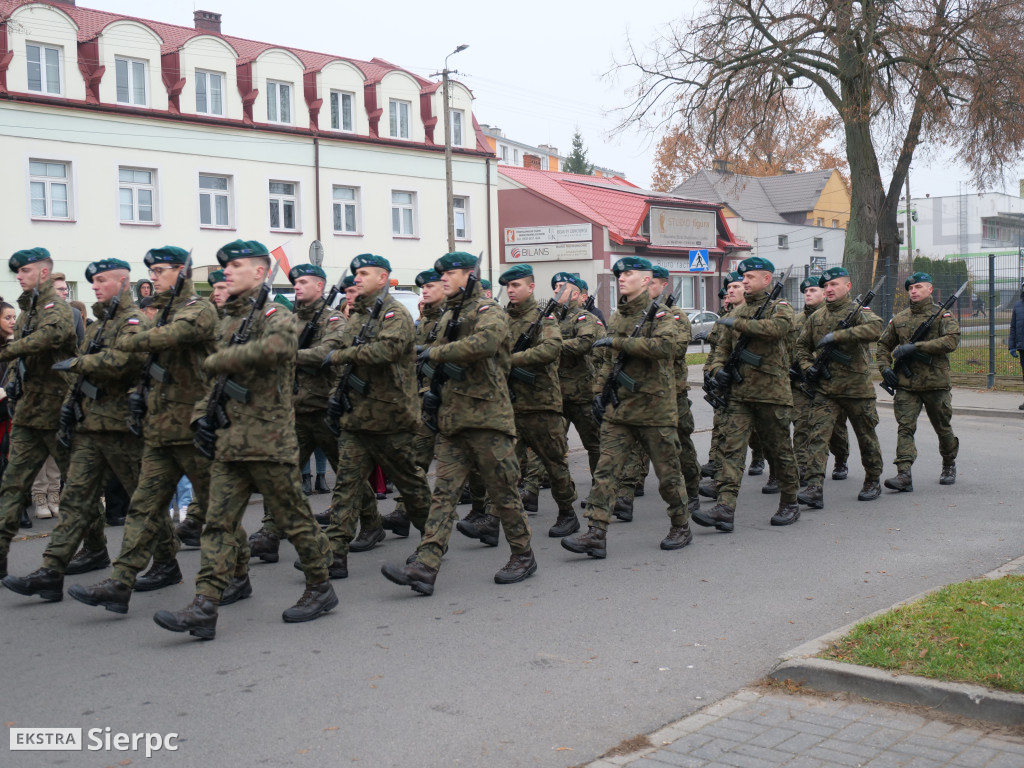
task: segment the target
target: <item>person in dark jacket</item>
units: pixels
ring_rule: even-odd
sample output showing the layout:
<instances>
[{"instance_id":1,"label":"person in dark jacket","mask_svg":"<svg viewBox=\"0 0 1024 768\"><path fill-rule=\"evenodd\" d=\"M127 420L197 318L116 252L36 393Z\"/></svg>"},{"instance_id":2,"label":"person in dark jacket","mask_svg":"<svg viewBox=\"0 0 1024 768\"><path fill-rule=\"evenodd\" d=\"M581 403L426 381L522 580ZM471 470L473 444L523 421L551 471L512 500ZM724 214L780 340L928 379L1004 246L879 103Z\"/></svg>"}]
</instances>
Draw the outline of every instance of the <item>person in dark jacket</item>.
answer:
<instances>
[{"instance_id":1,"label":"person in dark jacket","mask_svg":"<svg viewBox=\"0 0 1024 768\"><path fill-rule=\"evenodd\" d=\"M1008 340L1008 345L1011 356L1018 359L1021 365L1022 375L1024 377L1024 356L1020 355L1024 347L1024 280L1022 280L1020 288L1020 295L1012 310ZM1024 402L1017 409L1024 411Z\"/></svg>"}]
</instances>

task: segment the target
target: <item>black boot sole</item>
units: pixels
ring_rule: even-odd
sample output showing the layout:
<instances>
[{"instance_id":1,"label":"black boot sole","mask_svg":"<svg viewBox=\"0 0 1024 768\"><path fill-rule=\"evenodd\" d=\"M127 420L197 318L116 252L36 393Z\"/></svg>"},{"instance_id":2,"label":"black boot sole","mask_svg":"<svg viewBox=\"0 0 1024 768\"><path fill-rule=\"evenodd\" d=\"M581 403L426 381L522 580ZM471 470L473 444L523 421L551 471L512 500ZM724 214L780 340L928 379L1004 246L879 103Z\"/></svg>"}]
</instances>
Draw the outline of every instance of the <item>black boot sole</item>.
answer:
<instances>
[{"instance_id":1,"label":"black boot sole","mask_svg":"<svg viewBox=\"0 0 1024 768\"><path fill-rule=\"evenodd\" d=\"M607 552L606 548L602 548L598 549L579 546L565 538L561 540L561 546L568 551L578 554L585 554L590 557L598 559L605 559Z\"/></svg>"},{"instance_id":2,"label":"black boot sole","mask_svg":"<svg viewBox=\"0 0 1024 768\"><path fill-rule=\"evenodd\" d=\"M314 612L307 615L297 616L289 616L285 613L282 614L282 618L285 623L301 623L314 620L322 616L335 608L339 605L339 600L335 594L330 600Z\"/></svg>"},{"instance_id":3,"label":"black boot sole","mask_svg":"<svg viewBox=\"0 0 1024 768\"><path fill-rule=\"evenodd\" d=\"M108 611L120 614L127 614L129 607L128 603L114 602L110 602L96 599L90 596L86 589L76 584L69 588L67 594L77 601L86 605L102 607Z\"/></svg>"},{"instance_id":4,"label":"black boot sole","mask_svg":"<svg viewBox=\"0 0 1024 768\"><path fill-rule=\"evenodd\" d=\"M174 615L166 611L158 611L153 617L155 623L159 626L170 631L177 632L187 632L193 636L203 640L212 640L215 636L215 628L195 627L191 628L178 625L174 619Z\"/></svg>"},{"instance_id":5,"label":"black boot sole","mask_svg":"<svg viewBox=\"0 0 1024 768\"><path fill-rule=\"evenodd\" d=\"M59 602L63 600L63 587L58 590L44 589L34 589L23 587L15 582L10 581L10 577L6 577L2 581L4 587L11 591L24 596L34 596L38 595L42 600L49 602Z\"/></svg>"},{"instance_id":6,"label":"black boot sole","mask_svg":"<svg viewBox=\"0 0 1024 768\"><path fill-rule=\"evenodd\" d=\"M388 565L381 566L381 574L393 583L404 586L409 586L413 591L426 596L432 596L434 589L434 585L424 582L413 580L406 577L400 570Z\"/></svg>"}]
</instances>

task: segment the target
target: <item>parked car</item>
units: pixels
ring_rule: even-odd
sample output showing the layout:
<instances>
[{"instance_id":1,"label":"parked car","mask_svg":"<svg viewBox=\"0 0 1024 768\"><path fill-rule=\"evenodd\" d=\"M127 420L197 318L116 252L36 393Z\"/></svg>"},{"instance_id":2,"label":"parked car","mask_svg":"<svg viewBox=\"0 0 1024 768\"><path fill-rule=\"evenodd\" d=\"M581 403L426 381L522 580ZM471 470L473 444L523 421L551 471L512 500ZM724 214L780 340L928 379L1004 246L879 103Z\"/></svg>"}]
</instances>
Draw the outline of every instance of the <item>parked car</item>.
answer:
<instances>
[{"instance_id":1,"label":"parked car","mask_svg":"<svg viewBox=\"0 0 1024 768\"><path fill-rule=\"evenodd\" d=\"M691 325L692 338L691 343L696 343L707 340L707 337L719 317L716 313L708 311L695 311L688 314Z\"/></svg>"}]
</instances>

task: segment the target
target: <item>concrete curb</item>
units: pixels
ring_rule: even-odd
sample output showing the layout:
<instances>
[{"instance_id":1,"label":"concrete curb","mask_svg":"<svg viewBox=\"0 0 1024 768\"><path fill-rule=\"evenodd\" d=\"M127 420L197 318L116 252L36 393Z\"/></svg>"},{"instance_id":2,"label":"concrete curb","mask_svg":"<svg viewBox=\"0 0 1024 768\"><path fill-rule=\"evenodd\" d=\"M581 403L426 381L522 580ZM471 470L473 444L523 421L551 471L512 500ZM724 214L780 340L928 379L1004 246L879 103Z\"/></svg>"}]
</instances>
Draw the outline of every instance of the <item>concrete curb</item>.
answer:
<instances>
[{"instance_id":1,"label":"concrete curb","mask_svg":"<svg viewBox=\"0 0 1024 768\"><path fill-rule=\"evenodd\" d=\"M1017 725L1024 721L1024 695L997 691L978 685L933 680L910 675L896 674L874 668L815 658L817 654L848 633L856 624L918 600L942 587L936 587L882 610L878 611L793 649L784 654L767 676L779 681L790 680L820 691L846 692L876 701L924 706L948 713L1000 724ZM997 579L1024 567L1024 556L986 574L982 578Z\"/></svg>"}]
</instances>

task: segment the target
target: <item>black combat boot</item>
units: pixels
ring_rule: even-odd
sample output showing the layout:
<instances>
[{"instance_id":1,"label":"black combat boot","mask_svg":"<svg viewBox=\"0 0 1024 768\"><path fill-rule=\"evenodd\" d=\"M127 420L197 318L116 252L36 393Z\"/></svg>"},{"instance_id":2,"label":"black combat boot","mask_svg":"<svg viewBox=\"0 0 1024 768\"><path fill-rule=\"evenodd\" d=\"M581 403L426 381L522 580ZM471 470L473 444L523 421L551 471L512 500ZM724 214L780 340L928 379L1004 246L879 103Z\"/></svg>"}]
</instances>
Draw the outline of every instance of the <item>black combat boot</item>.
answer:
<instances>
[{"instance_id":1,"label":"black combat boot","mask_svg":"<svg viewBox=\"0 0 1024 768\"><path fill-rule=\"evenodd\" d=\"M578 532L561 540L561 546L569 551L579 554L585 554L591 557L602 559L606 557L606 532L598 527L590 525L586 532Z\"/></svg>"},{"instance_id":2,"label":"black combat boot","mask_svg":"<svg viewBox=\"0 0 1024 768\"><path fill-rule=\"evenodd\" d=\"M776 476L771 472L768 480L761 490L762 494L776 494L780 492Z\"/></svg>"},{"instance_id":3,"label":"black combat boot","mask_svg":"<svg viewBox=\"0 0 1024 768\"><path fill-rule=\"evenodd\" d=\"M537 564L531 549L519 554L512 554L506 565L495 574L494 581L499 584L509 584L521 582L536 572Z\"/></svg>"},{"instance_id":4,"label":"black combat boot","mask_svg":"<svg viewBox=\"0 0 1024 768\"><path fill-rule=\"evenodd\" d=\"M411 524L407 516L401 511L397 509L395 511L382 517L382 525L384 529L390 531L400 537L409 537Z\"/></svg>"},{"instance_id":5,"label":"black combat boot","mask_svg":"<svg viewBox=\"0 0 1024 768\"><path fill-rule=\"evenodd\" d=\"M134 590L140 592L151 591L182 582L183 577L176 559L166 563L154 563L148 571L136 579Z\"/></svg>"},{"instance_id":6,"label":"black combat boot","mask_svg":"<svg viewBox=\"0 0 1024 768\"><path fill-rule=\"evenodd\" d=\"M331 488L327 485L326 476L324 473L317 473L315 476L314 491L318 494L331 493Z\"/></svg>"},{"instance_id":7,"label":"black combat boot","mask_svg":"<svg viewBox=\"0 0 1024 768\"><path fill-rule=\"evenodd\" d=\"M548 536L554 538L562 538L572 534L580 529L580 522L574 510L570 508L571 509L559 511L555 524L549 529Z\"/></svg>"},{"instance_id":8,"label":"black combat boot","mask_svg":"<svg viewBox=\"0 0 1024 768\"><path fill-rule=\"evenodd\" d=\"M495 515L483 515L475 521L463 520L456 524L457 531L470 538L479 540L484 544L492 547L497 546L500 532L500 521Z\"/></svg>"},{"instance_id":9,"label":"black combat boot","mask_svg":"<svg viewBox=\"0 0 1024 768\"><path fill-rule=\"evenodd\" d=\"M275 563L279 561L279 547L280 541L278 537L268 533L262 528L250 535L249 539L250 553L251 558L259 558L262 562Z\"/></svg>"},{"instance_id":10,"label":"black combat boot","mask_svg":"<svg viewBox=\"0 0 1024 768\"><path fill-rule=\"evenodd\" d=\"M800 491L797 496L798 502L815 509L823 509L823 490L822 486L816 485L808 485Z\"/></svg>"},{"instance_id":11,"label":"black combat boot","mask_svg":"<svg viewBox=\"0 0 1024 768\"><path fill-rule=\"evenodd\" d=\"M189 605L180 611L174 612L162 610L155 613L152 619L160 626L173 632L186 632L201 639L214 639L218 612L218 602L206 596L197 594Z\"/></svg>"},{"instance_id":12,"label":"black combat boot","mask_svg":"<svg viewBox=\"0 0 1024 768\"><path fill-rule=\"evenodd\" d=\"M367 529L361 526L360 531L356 538L349 543L349 552L359 552L368 551L384 540L386 536L383 526L372 529Z\"/></svg>"},{"instance_id":13,"label":"black combat boot","mask_svg":"<svg viewBox=\"0 0 1024 768\"><path fill-rule=\"evenodd\" d=\"M660 543L661 550L675 550L680 549L688 545L692 542L692 532L689 526L688 521L679 526L672 525L666 537Z\"/></svg>"},{"instance_id":14,"label":"black combat boot","mask_svg":"<svg viewBox=\"0 0 1024 768\"><path fill-rule=\"evenodd\" d=\"M19 527L22 528L28 529L33 527L33 522L28 514L28 510L27 505L21 509L19 523Z\"/></svg>"},{"instance_id":15,"label":"black combat boot","mask_svg":"<svg viewBox=\"0 0 1024 768\"><path fill-rule=\"evenodd\" d=\"M338 579L343 579L348 577L347 559L347 555L339 555L335 553L332 557L332 561L328 568L329 578L333 580ZM293 564L296 570L304 571L301 559L297 558Z\"/></svg>"},{"instance_id":16,"label":"black combat boot","mask_svg":"<svg viewBox=\"0 0 1024 768\"><path fill-rule=\"evenodd\" d=\"M127 613L131 596L132 589L125 584L114 579L109 578L91 586L84 586L76 583L70 587L67 594L79 602L92 606L100 606L109 611L121 614Z\"/></svg>"},{"instance_id":17,"label":"black combat boot","mask_svg":"<svg viewBox=\"0 0 1024 768\"><path fill-rule=\"evenodd\" d=\"M108 567L111 563L106 549L93 551L88 551L82 547L73 557L64 570L64 575L76 575Z\"/></svg>"},{"instance_id":18,"label":"black combat boot","mask_svg":"<svg viewBox=\"0 0 1024 768\"><path fill-rule=\"evenodd\" d=\"M724 532L732 532L734 528L734 509L725 504L719 503L707 510L698 510L692 514L692 520L696 523L706 527L714 527L718 530Z\"/></svg>"},{"instance_id":19,"label":"black combat boot","mask_svg":"<svg viewBox=\"0 0 1024 768\"><path fill-rule=\"evenodd\" d=\"M288 623L296 623L314 620L336 607L340 603L330 581L328 580L312 585L307 585L302 595L296 604L283 612L282 619Z\"/></svg>"},{"instance_id":20,"label":"black combat boot","mask_svg":"<svg viewBox=\"0 0 1024 768\"><path fill-rule=\"evenodd\" d=\"M716 467L713 462L709 461L701 466L701 476L709 478L714 476Z\"/></svg>"},{"instance_id":21,"label":"black combat boot","mask_svg":"<svg viewBox=\"0 0 1024 768\"><path fill-rule=\"evenodd\" d=\"M777 511L771 518L769 523L773 526L784 526L793 524L798 520L800 515L799 504L795 502L788 503L781 500Z\"/></svg>"},{"instance_id":22,"label":"black combat boot","mask_svg":"<svg viewBox=\"0 0 1024 768\"><path fill-rule=\"evenodd\" d=\"M63 600L63 575L55 570L42 567L24 577L9 575L2 579L3 586L12 591L25 596L39 595L45 601L57 602Z\"/></svg>"},{"instance_id":23,"label":"black combat boot","mask_svg":"<svg viewBox=\"0 0 1024 768\"><path fill-rule=\"evenodd\" d=\"M624 522L632 522L634 515L634 500L623 497L620 497L615 500L615 504L612 512L614 517Z\"/></svg>"},{"instance_id":24,"label":"black combat boot","mask_svg":"<svg viewBox=\"0 0 1024 768\"><path fill-rule=\"evenodd\" d=\"M524 510L529 513L534 513L538 512L539 504L538 494L523 489L519 491Z\"/></svg>"},{"instance_id":25,"label":"black combat boot","mask_svg":"<svg viewBox=\"0 0 1024 768\"><path fill-rule=\"evenodd\" d=\"M314 519L321 528L325 528L330 525L333 512L333 508L330 507L322 512L314 513Z\"/></svg>"},{"instance_id":26,"label":"black combat boot","mask_svg":"<svg viewBox=\"0 0 1024 768\"><path fill-rule=\"evenodd\" d=\"M636 485L634 489L634 497L643 497L645 494L645 490L644 483L642 482Z\"/></svg>"},{"instance_id":27,"label":"black combat boot","mask_svg":"<svg viewBox=\"0 0 1024 768\"><path fill-rule=\"evenodd\" d=\"M461 496L457 505L471 504L473 500L471 492L468 483L463 486L463 487Z\"/></svg>"},{"instance_id":28,"label":"black combat boot","mask_svg":"<svg viewBox=\"0 0 1024 768\"><path fill-rule=\"evenodd\" d=\"M227 587L222 594L219 604L221 606L229 605L248 598L254 593L247 573L245 576L232 578Z\"/></svg>"},{"instance_id":29,"label":"black combat boot","mask_svg":"<svg viewBox=\"0 0 1024 768\"><path fill-rule=\"evenodd\" d=\"M764 473L765 466L765 459L756 459L758 460L753 460L748 470L748 475L753 476L758 476Z\"/></svg>"},{"instance_id":30,"label":"black combat boot","mask_svg":"<svg viewBox=\"0 0 1024 768\"><path fill-rule=\"evenodd\" d=\"M708 498L717 499L718 487L718 482L713 478L702 478L700 481L698 491L699 495Z\"/></svg>"},{"instance_id":31,"label":"black combat boot","mask_svg":"<svg viewBox=\"0 0 1024 768\"><path fill-rule=\"evenodd\" d=\"M912 474L910 468L905 469L899 469L896 477L886 479L884 482L885 487L894 490L902 492L913 492Z\"/></svg>"},{"instance_id":32,"label":"black combat boot","mask_svg":"<svg viewBox=\"0 0 1024 768\"><path fill-rule=\"evenodd\" d=\"M833 480L844 480L848 478L848 464L846 460L839 460L837 459L831 476Z\"/></svg>"},{"instance_id":33,"label":"black combat boot","mask_svg":"<svg viewBox=\"0 0 1024 768\"><path fill-rule=\"evenodd\" d=\"M862 501L873 500L879 498L881 494L881 486L877 477L873 478L866 478L857 498Z\"/></svg>"},{"instance_id":34,"label":"black combat boot","mask_svg":"<svg viewBox=\"0 0 1024 768\"><path fill-rule=\"evenodd\" d=\"M433 594L437 574L437 570L415 560L403 566L382 565L381 572L386 578L396 584L410 586L414 592L428 596Z\"/></svg>"},{"instance_id":35,"label":"black combat boot","mask_svg":"<svg viewBox=\"0 0 1024 768\"><path fill-rule=\"evenodd\" d=\"M310 474L302 474L302 490L304 494L308 496L313 494L312 483L312 478Z\"/></svg>"},{"instance_id":36,"label":"black combat boot","mask_svg":"<svg viewBox=\"0 0 1024 768\"><path fill-rule=\"evenodd\" d=\"M939 481L941 485L953 485L956 481L956 467L954 462L947 463L949 464L944 463Z\"/></svg>"},{"instance_id":37,"label":"black combat boot","mask_svg":"<svg viewBox=\"0 0 1024 768\"><path fill-rule=\"evenodd\" d=\"M199 547L201 538L202 526L195 518L187 517L175 527L175 533L182 545L190 547Z\"/></svg>"}]
</instances>

